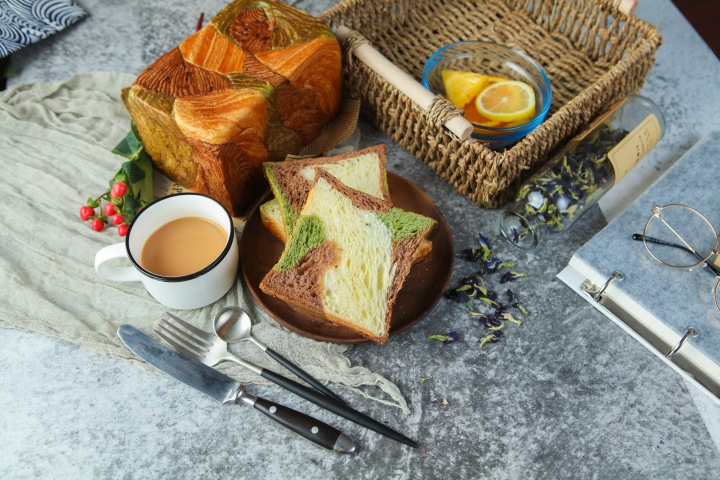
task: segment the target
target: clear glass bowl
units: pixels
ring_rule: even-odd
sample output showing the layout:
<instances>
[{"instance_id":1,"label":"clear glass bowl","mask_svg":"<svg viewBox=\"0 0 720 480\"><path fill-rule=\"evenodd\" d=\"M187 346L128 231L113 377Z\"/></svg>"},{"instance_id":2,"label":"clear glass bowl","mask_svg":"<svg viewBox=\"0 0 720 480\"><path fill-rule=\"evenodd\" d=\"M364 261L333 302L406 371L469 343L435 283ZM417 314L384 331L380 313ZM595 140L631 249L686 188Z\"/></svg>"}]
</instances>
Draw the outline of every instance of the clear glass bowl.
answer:
<instances>
[{"instance_id":1,"label":"clear glass bowl","mask_svg":"<svg viewBox=\"0 0 720 480\"><path fill-rule=\"evenodd\" d=\"M422 80L423 85L435 94L445 95L441 72L445 69L474 72L482 74L504 77L510 80L524 81L534 89L536 100L536 114L531 120L524 124L512 127L502 128L484 126L473 123L473 132L472 137L486 144L493 149L505 147L519 141L538 127L546 116L551 106L552 92L549 80L541 67L526 54L506 46L490 42L478 41L463 41L444 46L435 52L427 61L423 71Z\"/></svg>"}]
</instances>

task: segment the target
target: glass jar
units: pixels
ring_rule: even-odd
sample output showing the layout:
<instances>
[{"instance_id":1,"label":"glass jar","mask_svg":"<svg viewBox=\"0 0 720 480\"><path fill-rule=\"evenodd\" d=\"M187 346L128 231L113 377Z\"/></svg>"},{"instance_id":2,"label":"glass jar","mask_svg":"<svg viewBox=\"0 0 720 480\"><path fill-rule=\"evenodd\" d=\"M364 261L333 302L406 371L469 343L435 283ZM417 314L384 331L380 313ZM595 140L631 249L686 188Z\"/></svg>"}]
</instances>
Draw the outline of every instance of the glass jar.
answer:
<instances>
[{"instance_id":1,"label":"glass jar","mask_svg":"<svg viewBox=\"0 0 720 480\"><path fill-rule=\"evenodd\" d=\"M633 95L617 103L597 119L583 132L575 137L552 158L547 164L520 187L515 200L502 215L500 226L502 235L516 246L527 249L536 247L544 234L563 231L575 222L579 216L598 201L605 193L637 164L661 139L665 130L665 122L661 111L655 103L645 97Z\"/></svg>"}]
</instances>

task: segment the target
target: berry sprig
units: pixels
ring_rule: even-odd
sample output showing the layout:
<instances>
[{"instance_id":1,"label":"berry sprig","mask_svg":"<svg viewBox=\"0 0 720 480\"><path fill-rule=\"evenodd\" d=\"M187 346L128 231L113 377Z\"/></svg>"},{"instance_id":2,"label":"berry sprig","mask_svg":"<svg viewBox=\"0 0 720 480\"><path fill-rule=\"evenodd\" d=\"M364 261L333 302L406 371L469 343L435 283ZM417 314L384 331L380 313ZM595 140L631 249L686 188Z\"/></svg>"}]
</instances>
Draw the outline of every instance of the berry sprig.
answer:
<instances>
[{"instance_id":1,"label":"berry sprig","mask_svg":"<svg viewBox=\"0 0 720 480\"><path fill-rule=\"evenodd\" d=\"M95 231L101 231L110 223L117 226L117 233L121 236L125 236L133 219L153 198L152 169L152 163L140 140L135 124L133 123L127 136L111 151L128 158L114 175L107 190L96 198L88 197L86 204L81 207L79 212L80 218L84 221L90 221L91 228Z\"/></svg>"},{"instance_id":2,"label":"berry sprig","mask_svg":"<svg viewBox=\"0 0 720 480\"><path fill-rule=\"evenodd\" d=\"M80 208L80 216L83 221L91 220L91 228L96 231L101 231L110 223L117 226L117 231L120 236L125 236L129 227L129 224L142 207L144 207L146 203L141 200L129 199L127 197L129 190L125 182L117 180L113 182L110 188L104 193L96 198L89 197L85 205Z\"/></svg>"}]
</instances>

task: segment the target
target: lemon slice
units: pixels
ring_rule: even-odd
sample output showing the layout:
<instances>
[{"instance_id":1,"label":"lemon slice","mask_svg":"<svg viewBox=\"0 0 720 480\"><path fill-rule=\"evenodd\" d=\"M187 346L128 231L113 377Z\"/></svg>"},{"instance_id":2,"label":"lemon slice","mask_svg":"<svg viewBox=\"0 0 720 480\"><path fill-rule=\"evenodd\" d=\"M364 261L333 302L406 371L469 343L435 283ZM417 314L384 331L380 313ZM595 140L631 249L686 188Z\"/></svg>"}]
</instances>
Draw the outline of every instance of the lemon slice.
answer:
<instances>
[{"instance_id":1,"label":"lemon slice","mask_svg":"<svg viewBox=\"0 0 720 480\"><path fill-rule=\"evenodd\" d=\"M528 84L518 81L502 81L491 84L480 92L476 99L475 104L479 113L490 120L501 122L520 122L529 120L534 116L536 103L534 91Z\"/></svg>"},{"instance_id":2,"label":"lemon slice","mask_svg":"<svg viewBox=\"0 0 720 480\"><path fill-rule=\"evenodd\" d=\"M487 84L488 80L486 75L469 72L453 70L442 70L441 74L447 98L458 108L462 108L476 97Z\"/></svg>"}]
</instances>

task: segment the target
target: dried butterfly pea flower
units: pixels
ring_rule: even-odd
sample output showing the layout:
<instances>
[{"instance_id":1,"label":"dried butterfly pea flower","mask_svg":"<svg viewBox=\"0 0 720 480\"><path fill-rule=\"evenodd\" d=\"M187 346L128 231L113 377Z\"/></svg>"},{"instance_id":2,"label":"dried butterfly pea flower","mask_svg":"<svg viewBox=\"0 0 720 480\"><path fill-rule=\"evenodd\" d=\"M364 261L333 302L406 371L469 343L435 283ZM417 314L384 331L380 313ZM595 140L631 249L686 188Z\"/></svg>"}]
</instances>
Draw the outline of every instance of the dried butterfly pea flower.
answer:
<instances>
[{"instance_id":1,"label":"dried butterfly pea flower","mask_svg":"<svg viewBox=\"0 0 720 480\"><path fill-rule=\"evenodd\" d=\"M508 301L510 306L516 308L521 311L524 316L529 316L530 312L527 309L519 300L512 290L508 289L506 292L506 296L508 297Z\"/></svg>"},{"instance_id":2,"label":"dried butterfly pea flower","mask_svg":"<svg viewBox=\"0 0 720 480\"><path fill-rule=\"evenodd\" d=\"M497 343L504 335L502 331L495 331L481 338L478 342L478 348L482 348L488 343Z\"/></svg>"},{"instance_id":3,"label":"dried butterfly pea flower","mask_svg":"<svg viewBox=\"0 0 720 480\"><path fill-rule=\"evenodd\" d=\"M467 303L474 299L481 299L486 297L489 293L484 284L484 280L482 275L476 274L477 275L463 278L461 285L446 292L446 297L454 300L460 303ZM493 293L491 296L497 297L497 295Z\"/></svg>"},{"instance_id":4,"label":"dried butterfly pea flower","mask_svg":"<svg viewBox=\"0 0 720 480\"><path fill-rule=\"evenodd\" d=\"M456 256L464 260L472 262L477 262L479 261L486 262L491 259L492 253L492 247L489 240L479 233L478 238L479 248L475 247L465 249L458 254Z\"/></svg>"},{"instance_id":5,"label":"dried butterfly pea flower","mask_svg":"<svg viewBox=\"0 0 720 480\"><path fill-rule=\"evenodd\" d=\"M476 318L481 322L482 322L485 328L492 329L502 328L504 325L502 321L498 317L496 314L489 314L481 312L475 311L469 311L470 315Z\"/></svg>"},{"instance_id":6,"label":"dried butterfly pea flower","mask_svg":"<svg viewBox=\"0 0 720 480\"><path fill-rule=\"evenodd\" d=\"M490 252L492 252L493 249L491 244L487 238L480 233L478 235L478 242L483 250Z\"/></svg>"},{"instance_id":7,"label":"dried butterfly pea flower","mask_svg":"<svg viewBox=\"0 0 720 480\"><path fill-rule=\"evenodd\" d=\"M455 290L449 291L446 293L446 297L459 303L466 304L470 303L470 298L467 292L457 289Z\"/></svg>"},{"instance_id":8,"label":"dried butterfly pea flower","mask_svg":"<svg viewBox=\"0 0 720 480\"><path fill-rule=\"evenodd\" d=\"M527 277L528 275L527 273L523 273L514 271L511 271L504 273L500 280L501 285L502 284L517 280L518 278Z\"/></svg>"},{"instance_id":9,"label":"dried butterfly pea flower","mask_svg":"<svg viewBox=\"0 0 720 480\"><path fill-rule=\"evenodd\" d=\"M493 257L488 260L484 265L485 269L488 273L493 273L497 272L500 268L510 268L515 266L515 263L510 261L503 261L497 257Z\"/></svg>"},{"instance_id":10,"label":"dried butterfly pea flower","mask_svg":"<svg viewBox=\"0 0 720 480\"><path fill-rule=\"evenodd\" d=\"M477 238L479 247L474 247L463 250L458 257L470 262L479 263L480 267L474 274L462 278L458 286L447 291L444 296L465 305L471 317L478 320L485 328L494 333L486 335L484 343L496 343L502 336L501 330L505 328L507 321L518 325L522 323L507 310L520 304L510 290L506 291L510 303L501 303L498 293L488 288L485 280L502 269L515 267L515 263L511 261L505 261L495 256L489 240L480 233ZM500 283L505 283L527 275L527 274L510 270L510 272L505 272L500 279ZM444 341L446 336L436 335L429 338Z\"/></svg>"},{"instance_id":11,"label":"dried butterfly pea flower","mask_svg":"<svg viewBox=\"0 0 720 480\"><path fill-rule=\"evenodd\" d=\"M530 313L525 306L521 303L516 301L512 304L511 305L521 311L521 312L524 316L528 316L531 314Z\"/></svg>"},{"instance_id":12,"label":"dried butterfly pea flower","mask_svg":"<svg viewBox=\"0 0 720 480\"><path fill-rule=\"evenodd\" d=\"M488 296L480 296L476 299L488 305L493 308L498 309L502 308L500 303Z\"/></svg>"},{"instance_id":13,"label":"dried butterfly pea flower","mask_svg":"<svg viewBox=\"0 0 720 480\"><path fill-rule=\"evenodd\" d=\"M448 344L455 343L459 338L458 332L452 331L445 334L437 334L427 336L431 340L439 340L444 344Z\"/></svg>"},{"instance_id":14,"label":"dried butterfly pea flower","mask_svg":"<svg viewBox=\"0 0 720 480\"><path fill-rule=\"evenodd\" d=\"M512 303L517 298L515 294L511 289L507 289L505 293L508 299L508 301Z\"/></svg>"},{"instance_id":15,"label":"dried butterfly pea flower","mask_svg":"<svg viewBox=\"0 0 720 480\"><path fill-rule=\"evenodd\" d=\"M481 249L473 247L474 248L465 249L460 252L456 254L456 257L466 261L472 262L485 261L485 257L484 259L485 252Z\"/></svg>"},{"instance_id":16,"label":"dried butterfly pea flower","mask_svg":"<svg viewBox=\"0 0 720 480\"><path fill-rule=\"evenodd\" d=\"M521 325L521 321L515 318L511 313L507 312L502 312L501 314L502 318L503 318L517 325Z\"/></svg>"}]
</instances>

